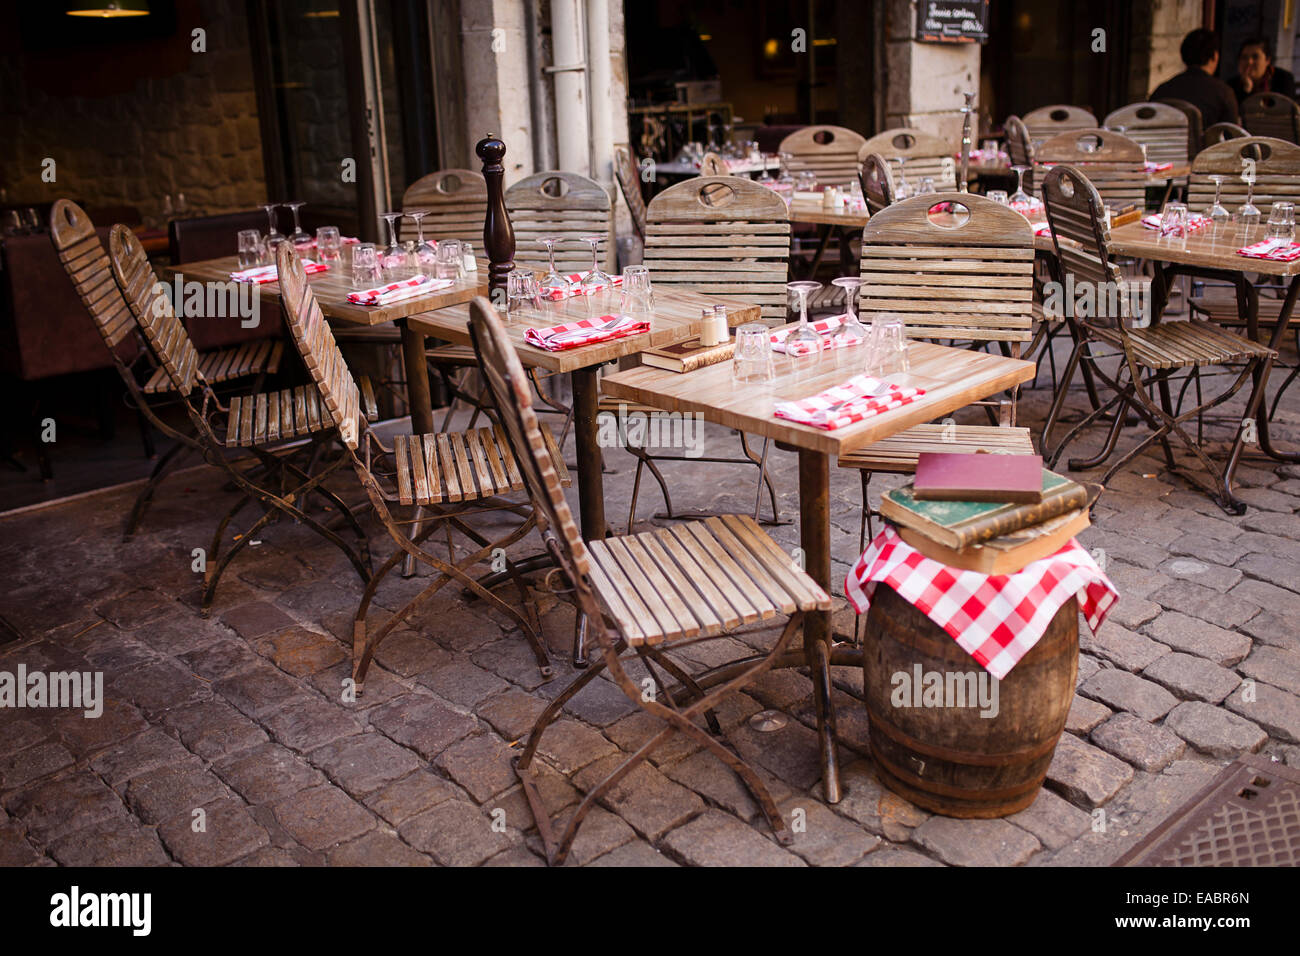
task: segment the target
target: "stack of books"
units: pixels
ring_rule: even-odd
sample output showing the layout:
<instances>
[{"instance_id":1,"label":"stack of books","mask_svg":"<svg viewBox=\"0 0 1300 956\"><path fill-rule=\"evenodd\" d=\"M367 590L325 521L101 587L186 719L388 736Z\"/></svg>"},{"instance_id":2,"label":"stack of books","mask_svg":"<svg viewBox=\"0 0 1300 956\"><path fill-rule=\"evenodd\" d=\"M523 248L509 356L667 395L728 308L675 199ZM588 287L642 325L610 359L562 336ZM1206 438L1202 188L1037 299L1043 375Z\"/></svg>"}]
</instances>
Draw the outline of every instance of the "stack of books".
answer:
<instances>
[{"instance_id":1,"label":"stack of books","mask_svg":"<svg viewBox=\"0 0 1300 956\"><path fill-rule=\"evenodd\" d=\"M894 525L904 541L925 556L949 566L989 574L1010 574L1061 549L1076 535L1089 526L1089 509L1102 489L1099 485L1079 483L1042 467L1041 456L1027 455L922 453L913 481L883 495L880 513Z\"/></svg>"}]
</instances>

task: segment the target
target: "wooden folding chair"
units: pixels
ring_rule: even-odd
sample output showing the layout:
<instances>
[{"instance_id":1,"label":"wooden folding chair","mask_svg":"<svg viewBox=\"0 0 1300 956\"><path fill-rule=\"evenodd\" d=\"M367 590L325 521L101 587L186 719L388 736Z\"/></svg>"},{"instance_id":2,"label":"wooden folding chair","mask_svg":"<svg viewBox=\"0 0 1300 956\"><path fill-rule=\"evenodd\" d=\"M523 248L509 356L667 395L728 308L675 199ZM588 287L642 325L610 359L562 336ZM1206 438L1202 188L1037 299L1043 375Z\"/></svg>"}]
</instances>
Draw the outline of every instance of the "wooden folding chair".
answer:
<instances>
[{"instance_id":1,"label":"wooden folding chair","mask_svg":"<svg viewBox=\"0 0 1300 956\"><path fill-rule=\"evenodd\" d=\"M399 239L403 242L419 238L415 222L406 217L413 212L425 212L421 225L426 239L435 242L450 238L480 244L487 203L487 188L483 173L468 169L444 169L425 175L410 185L403 194L401 209L404 215L399 224Z\"/></svg>"},{"instance_id":2,"label":"wooden folding chair","mask_svg":"<svg viewBox=\"0 0 1300 956\"><path fill-rule=\"evenodd\" d=\"M1135 140L1117 132L1096 128L1086 128L1061 133L1038 146L1035 151L1035 158L1039 166L1037 173L1041 177L1048 168L1045 164L1069 164L1081 169L1095 187L1107 206L1116 211L1132 204L1140 210L1145 208L1146 174L1144 156L1140 145Z\"/></svg>"},{"instance_id":3,"label":"wooden folding chair","mask_svg":"<svg viewBox=\"0 0 1300 956\"><path fill-rule=\"evenodd\" d=\"M873 216L864 227L861 266L860 308L864 314L894 313L902 316L907 337L971 343L997 343L1018 359L1022 344L1031 338L1034 254L1034 234L1026 218L1006 206L974 194L951 192L918 196L897 202ZM874 537L868 495L870 477L875 473L913 474L920 452L937 450L956 453L986 451L1033 453L1029 428L1015 427L1015 392L1009 401L999 402L998 426L920 425L839 457L839 467L859 469L863 510L859 546L864 549L869 532ZM953 212L930 211L951 203Z\"/></svg>"},{"instance_id":4,"label":"wooden folding chair","mask_svg":"<svg viewBox=\"0 0 1300 956\"><path fill-rule=\"evenodd\" d=\"M909 195L915 193L925 179L931 179L936 191L956 191L956 165L953 148L938 137L920 130L909 128L888 129L867 140L858 152L859 161L863 162L869 154L876 153L885 159L887 163L899 163L907 182Z\"/></svg>"},{"instance_id":5,"label":"wooden folding chair","mask_svg":"<svg viewBox=\"0 0 1300 956\"><path fill-rule=\"evenodd\" d=\"M625 146L616 146L614 152L615 157L614 170L621 192L630 212L634 231L639 238L644 242L646 227L646 205L641 188L641 179L637 165L629 148Z\"/></svg>"},{"instance_id":6,"label":"wooden folding chair","mask_svg":"<svg viewBox=\"0 0 1300 956\"><path fill-rule=\"evenodd\" d=\"M1249 137L1251 134L1239 125L1226 122L1222 122L1213 125L1206 129L1203 137L1202 148L1209 148L1230 139Z\"/></svg>"},{"instance_id":7,"label":"wooden folding chair","mask_svg":"<svg viewBox=\"0 0 1300 956\"><path fill-rule=\"evenodd\" d=\"M529 593L513 562L506 560L506 567L518 590L523 611L500 599L468 573L528 535L537 524L531 510L506 496L525 489L519 468L501 429L488 427L448 434L395 435L391 449L385 446L358 415L359 391L314 297L296 251L286 242L277 251L286 318L295 344L312 377L324 425L338 438L379 520L398 547L368 581L354 620L352 673L358 695L362 694L368 667L381 640L454 580L514 620L525 634L544 679L553 675ZM424 589L375 629L368 625L369 608L382 580L407 557L431 567L437 574ZM513 512L521 518L519 524L493 541L478 531L465 519L485 512ZM538 430L558 483L569 483L563 460L549 430ZM434 531L444 530L449 559L445 560L422 546ZM394 505L420 508L417 518L399 522L391 512ZM454 530L470 541L470 553L458 558L452 536Z\"/></svg>"},{"instance_id":8,"label":"wooden folding chair","mask_svg":"<svg viewBox=\"0 0 1300 956\"><path fill-rule=\"evenodd\" d=\"M1035 149L1033 140L1027 127L1018 116L1010 115L1004 124L1006 147L1011 166L1023 166L1027 168L1023 175L1022 186L1025 192L1032 197L1035 193L1034 179L1035 157Z\"/></svg>"},{"instance_id":9,"label":"wooden folding chair","mask_svg":"<svg viewBox=\"0 0 1300 956\"><path fill-rule=\"evenodd\" d=\"M124 537L134 534L160 483L201 445L194 433L181 432L162 420L154 406L170 401L175 386L160 362L147 369L140 362L151 354L143 348L129 308L114 279L108 256L91 220L79 206L63 198L53 204L50 215L50 237L60 260L110 352L130 397L131 403L148 423L174 443L159 459L132 506L125 523ZM254 376L258 383L278 370L284 346L281 342L262 339L194 355L196 368L211 385Z\"/></svg>"},{"instance_id":10,"label":"wooden folding chair","mask_svg":"<svg viewBox=\"0 0 1300 956\"><path fill-rule=\"evenodd\" d=\"M1122 126L1124 135L1146 148L1146 160L1156 163L1170 162L1175 166L1187 165L1189 157L1189 126L1187 114L1179 108L1162 103L1145 101L1130 104L1114 111L1105 117L1103 124L1106 128L1115 129Z\"/></svg>"},{"instance_id":11,"label":"wooden folding chair","mask_svg":"<svg viewBox=\"0 0 1300 956\"><path fill-rule=\"evenodd\" d=\"M892 172L886 159L879 153L870 152L863 155L860 176L861 185L869 215L874 216L883 209L893 204L896 196L896 189Z\"/></svg>"},{"instance_id":12,"label":"wooden folding chair","mask_svg":"<svg viewBox=\"0 0 1300 956\"><path fill-rule=\"evenodd\" d=\"M1295 144L1300 144L1300 104L1288 97L1277 93L1263 92L1248 97L1241 105L1242 124L1251 136L1276 138Z\"/></svg>"},{"instance_id":13,"label":"wooden folding chair","mask_svg":"<svg viewBox=\"0 0 1300 956\"><path fill-rule=\"evenodd\" d=\"M554 460L534 415L523 370L501 322L486 299L478 298L471 305L471 332L505 436L519 464L547 548L568 585L582 625L595 639L602 657L553 700L538 717L515 766L551 865L564 864L582 821L599 800L677 732L706 748L734 770L751 792L780 843L788 846L793 839L769 792L752 767L714 736L721 730L710 712L725 696L746 686L772 667L801 626L804 614L830 608L830 597L748 517L734 516L587 543L580 537L554 467ZM587 792L558 835L534 779L533 764L542 736L572 698L605 670L633 704L663 721L666 726ZM788 614L789 620L771 650L737 676L706 692L668 652L729 634L735 627ZM641 662L656 684L650 693L626 673L625 661ZM680 682L674 693L660 671ZM704 715L712 734L696 722Z\"/></svg>"},{"instance_id":14,"label":"wooden folding chair","mask_svg":"<svg viewBox=\"0 0 1300 956\"><path fill-rule=\"evenodd\" d=\"M785 137L779 147L779 152L789 154L788 169L795 174L807 170L816 174L819 185L838 186L851 181L857 176L859 152L866 141L864 137L852 130L843 127L827 125L814 125L802 128Z\"/></svg>"},{"instance_id":15,"label":"wooden folding chair","mask_svg":"<svg viewBox=\"0 0 1300 956\"><path fill-rule=\"evenodd\" d=\"M1098 467L1113 453L1130 408L1152 431L1118 459L1101 480L1103 484L1155 440L1163 444L1167 466L1210 495L1227 513L1242 514L1246 506L1232 494L1232 479L1246 420L1255 417L1263 392L1255 387L1233 449L1221 473L1182 425L1230 399L1257 373L1265 379L1276 353L1265 346L1200 320L1160 322L1155 315L1148 326L1128 325L1139 316L1121 315L1068 316L1076 342L1043 430L1042 449L1049 466L1054 466L1068 444L1088 426L1114 410L1109 434L1101 453L1088 460L1070 459L1071 470ZM1082 170L1064 164L1048 171L1043 184L1044 200L1063 274L1073 278L1076 289L1092 283L1100 302L1103 290L1118 289L1117 300L1124 306L1130 301L1125 280L1108 255L1109 229L1101 196ZM1188 411L1174 410L1170 392L1171 377L1177 372L1240 363L1240 372L1228 389ZM1073 427L1055 447L1050 445L1051 433L1060 416L1075 371L1083 361L1090 364L1093 376L1115 393ZM1197 458L1213 481L1211 486L1189 473L1175 460L1169 439L1173 435ZM1118 357L1120 366L1113 375L1107 372L1101 360ZM1159 391L1159 401L1151 396L1152 385Z\"/></svg>"},{"instance_id":16,"label":"wooden folding chair","mask_svg":"<svg viewBox=\"0 0 1300 956\"><path fill-rule=\"evenodd\" d=\"M550 236L560 237L555 247L556 268L563 274L586 273L592 269L591 246L580 238L586 235L599 235L603 237L598 246L598 261L607 273L614 268L612 200L604 186L591 178L577 174L553 170L536 173L513 184L505 192L506 207L513 225L516 243L515 268L545 271L549 266L547 252L539 238Z\"/></svg>"},{"instance_id":17,"label":"wooden folding chair","mask_svg":"<svg viewBox=\"0 0 1300 956\"><path fill-rule=\"evenodd\" d=\"M1095 115L1088 109L1061 104L1041 107L1025 114L1021 119L1029 134L1031 142L1048 140L1059 134L1085 129L1092 129L1098 126Z\"/></svg>"},{"instance_id":18,"label":"wooden folding chair","mask_svg":"<svg viewBox=\"0 0 1300 956\"><path fill-rule=\"evenodd\" d=\"M1203 148L1205 135L1203 115L1199 107L1185 100L1174 98L1166 98L1156 102L1175 108L1182 112L1187 120L1187 132L1188 136L1186 156L1189 161Z\"/></svg>"},{"instance_id":19,"label":"wooden folding chair","mask_svg":"<svg viewBox=\"0 0 1300 956\"><path fill-rule=\"evenodd\" d=\"M324 483L343 461L342 457L315 469L311 465L333 438L328 418L315 391L306 386L230 397L229 406L223 405L204 375L200 358L154 274L137 236L121 224L111 231L109 254L113 277L141 333L190 418L206 462L225 471L242 495L219 522L206 556L201 614L208 615L222 574L234 557L277 517L288 516L305 525L343 552L364 582L370 579L368 539L350 508ZM316 495L351 527L360 544L356 549L306 510L306 497ZM222 553L224 534L240 511L253 502L260 504L264 513ZM258 482L231 461L229 451L238 448L253 456L266 471ZM301 468L292 459L305 456L307 463Z\"/></svg>"}]
</instances>

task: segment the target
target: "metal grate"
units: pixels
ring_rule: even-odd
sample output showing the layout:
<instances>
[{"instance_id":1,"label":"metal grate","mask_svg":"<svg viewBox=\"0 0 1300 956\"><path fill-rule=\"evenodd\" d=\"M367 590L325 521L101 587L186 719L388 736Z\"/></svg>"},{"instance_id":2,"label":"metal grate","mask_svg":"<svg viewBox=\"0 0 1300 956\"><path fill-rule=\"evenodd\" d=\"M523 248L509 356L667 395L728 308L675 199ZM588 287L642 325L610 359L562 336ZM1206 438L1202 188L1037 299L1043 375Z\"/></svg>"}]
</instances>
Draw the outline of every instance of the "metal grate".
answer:
<instances>
[{"instance_id":1,"label":"metal grate","mask_svg":"<svg viewBox=\"0 0 1300 956\"><path fill-rule=\"evenodd\" d=\"M1115 863L1119 866L1300 866L1300 772L1255 755L1247 755L1228 765L1211 783L1200 791Z\"/></svg>"}]
</instances>

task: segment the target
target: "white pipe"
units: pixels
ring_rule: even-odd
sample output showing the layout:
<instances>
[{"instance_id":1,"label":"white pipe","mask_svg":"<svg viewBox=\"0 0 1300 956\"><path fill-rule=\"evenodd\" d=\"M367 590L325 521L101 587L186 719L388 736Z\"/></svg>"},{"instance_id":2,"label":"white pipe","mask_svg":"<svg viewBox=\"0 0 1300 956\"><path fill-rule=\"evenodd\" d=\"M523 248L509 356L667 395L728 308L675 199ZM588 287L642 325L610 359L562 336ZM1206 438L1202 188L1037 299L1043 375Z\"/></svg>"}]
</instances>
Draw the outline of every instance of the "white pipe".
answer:
<instances>
[{"instance_id":1,"label":"white pipe","mask_svg":"<svg viewBox=\"0 0 1300 956\"><path fill-rule=\"evenodd\" d=\"M550 70L554 78L556 113L557 158L559 169L589 176L590 171L588 106L582 0L553 0L551 7L552 42L554 63Z\"/></svg>"},{"instance_id":2,"label":"white pipe","mask_svg":"<svg viewBox=\"0 0 1300 956\"><path fill-rule=\"evenodd\" d=\"M590 176L608 187L613 181L613 130L611 97L611 61L609 35L609 0L587 0L587 53L590 105Z\"/></svg>"}]
</instances>

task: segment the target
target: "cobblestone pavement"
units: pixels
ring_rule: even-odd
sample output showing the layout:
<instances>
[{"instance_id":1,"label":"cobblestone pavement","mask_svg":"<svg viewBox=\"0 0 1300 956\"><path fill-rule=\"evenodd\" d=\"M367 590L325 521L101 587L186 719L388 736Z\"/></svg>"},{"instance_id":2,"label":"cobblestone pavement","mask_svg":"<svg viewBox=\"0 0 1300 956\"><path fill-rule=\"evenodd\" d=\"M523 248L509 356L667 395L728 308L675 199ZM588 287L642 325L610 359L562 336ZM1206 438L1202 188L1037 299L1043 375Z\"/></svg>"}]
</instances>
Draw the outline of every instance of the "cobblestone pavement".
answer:
<instances>
[{"instance_id":1,"label":"cobblestone pavement","mask_svg":"<svg viewBox=\"0 0 1300 956\"><path fill-rule=\"evenodd\" d=\"M558 677L544 685L517 630L448 588L382 646L360 702L340 701L359 583L339 554L296 526L278 523L231 566L210 620L199 618L191 550L207 546L215 514L229 497L212 473L193 469L164 486L138 537L123 544L119 527L131 494L115 491L0 520L1 613L22 637L0 647L0 671L102 671L106 698L100 718L54 709L0 711L0 864L277 864L542 865L540 842L510 763L519 741L543 705L568 683L572 612L550 595L539 596ZM1144 455L1124 470L1103 496L1082 542L1102 557L1123 598L1096 637L1082 624L1078 692L1045 789L1029 809L1002 820L962 821L929 815L880 787L869 758L860 673L836 668L845 799L832 807L821 802L809 680L793 670L768 675L718 714L730 739L770 783L784 814L802 810L806 826L788 850L775 843L743 786L714 757L677 739L608 796L584 825L573 851L575 863L598 865L1105 865L1119 856L1238 754L1260 751L1300 767L1300 471L1248 459L1240 472L1250 512L1232 519ZM656 730L606 679L568 703L566 716L544 739L541 791L560 817L616 762ZM697 463L670 467L678 506L750 510L753 470ZM856 554L859 507L856 475L837 473L832 510L836 591ZM631 457L616 450L607 456L608 515L621 531L631 485ZM769 628L687 652L697 668L775 639ZM773 465L784 519L798 515L795 458L775 451ZM424 582L393 577L380 592L378 614L397 607ZM746 719L762 708L778 708L792 717L782 731L759 734ZM1291 397L1278 415L1280 438L1300 440L1300 403ZM1049 391L1038 387L1022 400L1022 421L1042 422ZM738 444L727 432L709 429L710 451L728 452ZM783 547L795 547L798 528L790 523L771 530ZM852 634L852 613L839 598L837 631ZM642 518L662 505L652 484L643 494Z\"/></svg>"}]
</instances>

